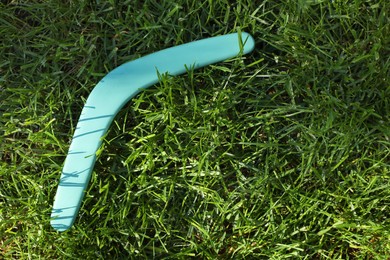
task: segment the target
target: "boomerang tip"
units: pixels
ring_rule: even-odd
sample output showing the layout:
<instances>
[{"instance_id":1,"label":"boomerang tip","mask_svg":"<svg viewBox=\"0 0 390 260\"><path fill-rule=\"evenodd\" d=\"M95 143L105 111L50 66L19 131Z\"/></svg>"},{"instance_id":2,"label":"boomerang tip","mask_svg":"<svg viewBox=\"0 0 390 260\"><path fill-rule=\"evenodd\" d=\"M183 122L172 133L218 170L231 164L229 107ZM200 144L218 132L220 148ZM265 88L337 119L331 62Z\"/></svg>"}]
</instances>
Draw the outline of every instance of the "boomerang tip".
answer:
<instances>
[{"instance_id":1,"label":"boomerang tip","mask_svg":"<svg viewBox=\"0 0 390 260\"><path fill-rule=\"evenodd\" d=\"M73 219L65 219L62 217L56 217L52 215L52 219L51 219L50 223L53 229L57 230L55 231L63 232L69 229L73 224Z\"/></svg>"},{"instance_id":2,"label":"boomerang tip","mask_svg":"<svg viewBox=\"0 0 390 260\"><path fill-rule=\"evenodd\" d=\"M77 207L66 207L62 206L62 207L57 205L57 207L52 210L51 218L50 223L53 228L57 231L62 232L67 230L72 226L74 222L76 217Z\"/></svg>"},{"instance_id":3,"label":"boomerang tip","mask_svg":"<svg viewBox=\"0 0 390 260\"><path fill-rule=\"evenodd\" d=\"M71 227L71 225L67 225L62 223L60 224L55 223L51 222L51 224L52 228L59 232L63 232L67 230Z\"/></svg>"},{"instance_id":4,"label":"boomerang tip","mask_svg":"<svg viewBox=\"0 0 390 260\"><path fill-rule=\"evenodd\" d=\"M246 32L241 32L241 37L244 44L244 48L243 53L246 54L247 54L253 51L255 47L255 41L252 35Z\"/></svg>"}]
</instances>

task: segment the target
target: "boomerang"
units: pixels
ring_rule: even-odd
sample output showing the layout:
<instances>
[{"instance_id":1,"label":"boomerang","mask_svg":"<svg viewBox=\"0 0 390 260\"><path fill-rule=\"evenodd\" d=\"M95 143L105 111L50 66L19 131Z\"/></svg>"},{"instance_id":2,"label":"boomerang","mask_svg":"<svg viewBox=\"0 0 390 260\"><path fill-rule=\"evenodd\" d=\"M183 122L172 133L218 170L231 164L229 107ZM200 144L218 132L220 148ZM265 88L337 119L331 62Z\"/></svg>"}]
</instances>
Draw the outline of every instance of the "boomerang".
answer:
<instances>
[{"instance_id":1,"label":"boomerang","mask_svg":"<svg viewBox=\"0 0 390 260\"><path fill-rule=\"evenodd\" d=\"M65 231L71 227L77 215L96 160L96 153L101 145L103 137L106 133L111 123L118 112L130 99L144 89L157 83L159 79L159 74L167 73L174 76L185 73L189 67L196 69L240 55L250 53L254 48L255 42L250 34L244 32L224 35L200 40L184 44L159 51L121 65L110 72L97 84L88 97L80 115L63 168L56 194L51 215L51 226L58 231Z\"/></svg>"}]
</instances>

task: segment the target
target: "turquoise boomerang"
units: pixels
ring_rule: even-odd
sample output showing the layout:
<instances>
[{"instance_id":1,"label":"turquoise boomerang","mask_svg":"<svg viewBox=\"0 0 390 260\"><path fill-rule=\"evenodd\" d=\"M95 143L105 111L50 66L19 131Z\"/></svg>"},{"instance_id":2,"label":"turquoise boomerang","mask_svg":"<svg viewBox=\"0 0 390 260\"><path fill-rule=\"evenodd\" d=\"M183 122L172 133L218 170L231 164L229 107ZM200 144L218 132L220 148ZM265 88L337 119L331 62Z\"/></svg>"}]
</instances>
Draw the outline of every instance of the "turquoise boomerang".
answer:
<instances>
[{"instance_id":1,"label":"turquoise boomerang","mask_svg":"<svg viewBox=\"0 0 390 260\"><path fill-rule=\"evenodd\" d=\"M51 216L51 226L58 231L65 231L71 227L77 215L96 160L96 153L102 142L102 138L106 133L111 123L119 110L133 97L142 90L155 84L159 81L158 73L167 73L171 75L177 75L185 73L188 68L198 68L228 59L241 54L246 54L254 50L254 39L248 33L242 32L214 37L192 42L162 50L124 64L109 72L96 86L90 94L82 111L66 158L55 198Z\"/></svg>"}]
</instances>

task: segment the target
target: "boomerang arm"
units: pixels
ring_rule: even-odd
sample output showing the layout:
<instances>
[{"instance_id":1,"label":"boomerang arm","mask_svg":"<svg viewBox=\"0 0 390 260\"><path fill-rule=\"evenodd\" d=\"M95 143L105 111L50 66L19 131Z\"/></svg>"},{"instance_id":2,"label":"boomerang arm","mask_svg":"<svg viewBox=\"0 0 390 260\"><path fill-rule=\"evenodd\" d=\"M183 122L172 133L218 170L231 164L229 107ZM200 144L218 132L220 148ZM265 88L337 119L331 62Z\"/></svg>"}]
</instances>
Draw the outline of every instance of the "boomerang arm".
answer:
<instances>
[{"instance_id":1,"label":"boomerang arm","mask_svg":"<svg viewBox=\"0 0 390 260\"><path fill-rule=\"evenodd\" d=\"M111 123L118 112L125 104L141 90L153 85L158 82L158 73L168 73L172 75L178 75L186 72L186 66L198 68L236 56L242 51L243 55L250 52L254 49L254 40L248 33L241 33L242 43L238 34L234 33L193 42L169 48L121 65L106 75L91 92L82 111L66 158L55 198L51 216L51 224L57 231L64 231L71 227L76 217L94 166L96 158L96 153L102 142L102 138L106 133Z\"/></svg>"}]
</instances>

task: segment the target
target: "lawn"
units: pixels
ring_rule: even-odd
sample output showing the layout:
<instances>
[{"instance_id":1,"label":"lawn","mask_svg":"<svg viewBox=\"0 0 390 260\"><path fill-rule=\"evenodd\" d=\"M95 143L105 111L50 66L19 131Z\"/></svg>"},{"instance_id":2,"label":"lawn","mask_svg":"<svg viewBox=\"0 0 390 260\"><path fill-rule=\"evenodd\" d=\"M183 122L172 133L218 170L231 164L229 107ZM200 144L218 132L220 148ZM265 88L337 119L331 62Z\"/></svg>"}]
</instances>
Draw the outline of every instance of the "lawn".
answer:
<instances>
[{"instance_id":1,"label":"lawn","mask_svg":"<svg viewBox=\"0 0 390 260\"><path fill-rule=\"evenodd\" d=\"M387 0L346 1L302 0L297 1L255 0L161 1L153 0L29 1L6 0L0 6L0 259L189 259L302 259L390 259L390 5ZM118 114L103 142L81 209L74 225L69 231L59 233L50 226L50 213L62 168L79 115L88 95L99 80L117 66L161 49L200 39L244 30L253 35L256 45L254 52L175 77L164 76L159 83L137 95Z\"/></svg>"}]
</instances>

